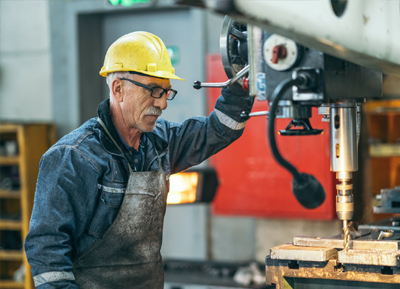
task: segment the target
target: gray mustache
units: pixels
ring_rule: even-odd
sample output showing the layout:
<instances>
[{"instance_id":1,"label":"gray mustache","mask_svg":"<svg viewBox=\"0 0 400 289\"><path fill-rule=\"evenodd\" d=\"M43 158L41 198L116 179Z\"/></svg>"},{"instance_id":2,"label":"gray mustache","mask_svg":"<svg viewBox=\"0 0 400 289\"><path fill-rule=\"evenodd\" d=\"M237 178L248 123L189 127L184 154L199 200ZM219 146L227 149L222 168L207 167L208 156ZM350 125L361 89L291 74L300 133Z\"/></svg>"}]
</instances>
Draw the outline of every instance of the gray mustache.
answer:
<instances>
[{"instance_id":1,"label":"gray mustache","mask_svg":"<svg viewBox=\"0 0 400 289\"><path fill-rule=\"evenodd\" d=\"M148 111L146 111L145 115L155 115L160 116L162 114L162 110L160 108L154 107L150 107L152 108L148 109Z\"/></svg>"}]
</instances>

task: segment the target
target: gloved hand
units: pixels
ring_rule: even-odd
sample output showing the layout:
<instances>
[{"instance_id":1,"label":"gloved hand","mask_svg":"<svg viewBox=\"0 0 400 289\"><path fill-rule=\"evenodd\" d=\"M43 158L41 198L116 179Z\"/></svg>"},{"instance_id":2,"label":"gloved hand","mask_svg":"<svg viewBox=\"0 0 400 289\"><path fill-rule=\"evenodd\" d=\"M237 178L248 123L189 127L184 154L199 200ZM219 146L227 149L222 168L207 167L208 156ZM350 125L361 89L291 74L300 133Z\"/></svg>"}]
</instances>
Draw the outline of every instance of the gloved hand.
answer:
<instances>
[{"instance_id":1,"label":"gloved hand","mask_svg":"<svg viewBox=\"0 0 400 289\"><path fill-rule=\"evenodd\" d=\"M217 100L215 108L225 112L229 112L229 116L236 121L241 122L245 121L249 118L242 116L242 113L250 113L254 102L255 97L250 97L248 91L244 90L240 84L236 83L232 85L224 88L223 88L221 92L222 96Z\"/></svg>"},{"instance_id":2,"label":"gloved hand","mask_svg":"<svg viewBox=\"0 0 400 289\"><path fill-rule=\"evenodd\" d=\"M249 96L249 92L248 90L244 90L241 85L237 82L231 85L226 88L225 89L230 92L229 93L233 94L237 96L243 97L247 97Z\"/></svg>"}]
</instances>

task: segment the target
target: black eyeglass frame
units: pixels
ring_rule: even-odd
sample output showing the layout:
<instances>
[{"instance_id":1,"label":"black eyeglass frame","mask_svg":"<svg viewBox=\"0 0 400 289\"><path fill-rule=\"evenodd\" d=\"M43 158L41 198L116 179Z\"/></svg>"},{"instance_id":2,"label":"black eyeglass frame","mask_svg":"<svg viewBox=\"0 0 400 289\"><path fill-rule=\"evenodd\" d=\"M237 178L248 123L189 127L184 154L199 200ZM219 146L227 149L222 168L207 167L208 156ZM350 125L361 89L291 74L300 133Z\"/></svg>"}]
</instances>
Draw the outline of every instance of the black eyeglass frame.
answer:
<instances>
[{"instance_id":1,"label":"black eyeglass frame","mask_svg":"<svg viewBox=\"0 0 400 289\"><path fill-rule=\"evenodd\" d=\"M156 99L162 98L165 93L167 96L166 100L173 100L177 94L178 93L176 90L172 89L164 89L160 87L153 87L137 82L127 78L119 78L122 80L126 80L136 85L147 89L151 91L150 96ZM162 91L158 97L157 96L153 96L154 89L161 89Z\"/></svg>"}]
</instances>

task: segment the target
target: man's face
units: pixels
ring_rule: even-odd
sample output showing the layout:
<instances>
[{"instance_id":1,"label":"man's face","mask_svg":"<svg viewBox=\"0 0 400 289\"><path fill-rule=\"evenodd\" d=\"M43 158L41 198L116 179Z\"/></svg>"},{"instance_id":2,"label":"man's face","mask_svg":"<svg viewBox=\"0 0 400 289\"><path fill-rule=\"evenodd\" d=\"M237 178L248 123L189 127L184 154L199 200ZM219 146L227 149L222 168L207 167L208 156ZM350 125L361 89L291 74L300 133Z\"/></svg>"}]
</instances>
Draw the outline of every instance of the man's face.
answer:
<instances>
[{"instance_id":1,"label":"man's face","mask_svg":"<svg viewBox=\"0 0 400 289\"><path fill-rule=\"evenodd\" d=\"M122 80L122 94L123 100L120 104L121 106L122 116L126 125L131 129L132 128L139 130L141 132L150 132L154 130L157 118L161 115L161 111L167 108L167 97L165 93L160 99L152 98L150 89L138 86L126 80ZM156 87L166 89L170 89L171 87L169 79L164 79L133 74L128 78L151 87Z\"/></svg>"}]
</instances>

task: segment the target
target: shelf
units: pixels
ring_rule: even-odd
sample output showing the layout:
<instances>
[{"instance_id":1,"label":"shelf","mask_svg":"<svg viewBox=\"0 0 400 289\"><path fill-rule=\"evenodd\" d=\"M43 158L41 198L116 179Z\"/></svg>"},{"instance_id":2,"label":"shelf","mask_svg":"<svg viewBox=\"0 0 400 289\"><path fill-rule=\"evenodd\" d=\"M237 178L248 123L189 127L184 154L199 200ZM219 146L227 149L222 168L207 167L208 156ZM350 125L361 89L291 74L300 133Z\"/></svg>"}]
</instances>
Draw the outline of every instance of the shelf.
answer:
<instances>
[{"instance_id":1,"label":"shelf","mask_svg":"<svg viewBox=\"0 0 400 289\"><path fill-rule=\"evenodd\" d=\"M11 280L0 280L0 288L14 289L15 288L24 288L24 284L22 283Z\"/></svg>"},{"instance_id":2,"label":"shelf","mask_svg":"<svg viewBox=\"0 0 400 289\"><path fill-rule=\"evenodd\" d=\"M0 156L0 165L17 165L19 164L19 160L20 160L19 156L14 156L10 157Z\"/></svg>"},{"instance_id":3,"label":"shelf","mask_svg":"<svg viewBox=\"0 0 400 289\"><path fill-rule=\"evenodd\" d=\"M0 280L0 288L7 288L11 289L18 288L24 288L24 284L22 283L11 280Z\"/></svg>"},{"instance_id":4,"label":"shelf","mask_svg":"<svg viewBox=\"0 0 400 289\"><path fill-rule=\"evenodd\" d=\"M13 199L13 198L17 199L20 198L21 194L21 192L16 190L0 190L0 198L8 198Z\"/></svg>"},{"instance_id":5,"label":"shelf","mask_svg":"<svg viewBox=\"0 0 400 289\"><path fill-rule=\"evenodd\" d=\"M13 180L13 186L11 190L4 189L0 191L1 214L0 223L0 230L3 230L0 235L0 240L3 244L2 238L7 238L7 234L3 234L4 230L10 230L15 232L21 236L21 241L23 242L29 230L29 224L32 211L40 160L43 154L55 143L56 137L55 127L53 124L33 123L0 123L0 138L2 141L9 141L16 142L17 148L17 153L11 154L12 151L4 149L8 154L0 155L0 168L5 170L5 175L8 169L3 166L18 166L19 182L17 187ZM15 288L34 289L34 284L29 264L22 248L18 250L0 250L0 289L4 288ZM11 277L13 272L18 269L22 262L25 268L25 278L23 282L16 282Z\"/></svg>"},{"instance_id":6,"label":"shelf","mask_svg":"<svg viewBox=\"0 0 400 289\"><path fill-rule=\"evenodd\" d=\"M19 220L10 220L0 219L0 230L21 230L22 228L22 222Z\"/></svg>"},{"instance_id":7,"label":"shelf","mask_svg":"<svg viewBox=\"0 0 400 289\"><path fill-rule=\"evenodd\" d=\"M18 125L14 124L1 124L0 129L0 133L16 133L18 130Z\"/></svg>"},{"instance_id":8,"label":"shelf","mask_svg":"<svg viewBox=\"0 0 400 289\"><path fill-rule=\"evenodd\" d=\"M387 113L399 114L400 112L400 100L396 99L391 100L387 99L389 100L369 101L368 101L363 105L364 109L367 113L374 114L389 114Z\"/></svg>"},{"instance_id":9,"label":"shelf","mask_svg":"<svg viewBox=\"0 0 400 289\"><path fill-rule=\"evenodd\" d=\"M22 261L23 259L23 252L20 250L0 250L0 260L17 261Z\"/></svg>"},{"instance_id":10,"label":"shelf","mask_svg":"<svg viewBox=\"0 0 400 289\"><path fill-rule=\"evenodd\" d=\"M399 156L400 158L400 144L374 144L369 146L369 153L371 157L394 157Z\"/></svg>"}]
</instances>

